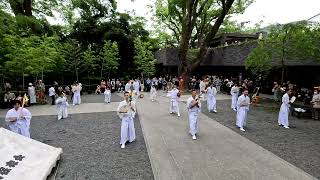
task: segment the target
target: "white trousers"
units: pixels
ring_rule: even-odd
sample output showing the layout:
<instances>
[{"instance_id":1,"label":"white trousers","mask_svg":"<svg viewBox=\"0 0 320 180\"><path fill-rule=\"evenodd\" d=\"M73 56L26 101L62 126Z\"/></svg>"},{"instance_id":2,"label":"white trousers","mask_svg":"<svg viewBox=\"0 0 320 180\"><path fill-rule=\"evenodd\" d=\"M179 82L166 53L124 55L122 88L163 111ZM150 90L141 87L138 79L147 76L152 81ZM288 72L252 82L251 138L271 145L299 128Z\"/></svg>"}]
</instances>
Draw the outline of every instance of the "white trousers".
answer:
<instances>
[{"instance_id":1,"label":"white trousers","mask_svg":"<svg viewBox=\"0 0 320 180\"><path fill-rule=\"evenodd\" d=\"M189 117L189 125L190 131L189 131L191 135L194 135L198 133L198 124L197 120L198 114L197 112L188 112L189 114L188 113Z\"/></svg>"},{"instance_id":2,"label":"white trousers","mask_svg":"<svg viewBox=\"0 0 320 180\"><path fill-rule=\"evenodd\" d=\"M122 117L121 126L121 135L120 144L124 144L128 141L130 142L134 141L136 137L135 133L134 122L132 117L124 117L123 119Z\"/></svg>"}]
</instances>

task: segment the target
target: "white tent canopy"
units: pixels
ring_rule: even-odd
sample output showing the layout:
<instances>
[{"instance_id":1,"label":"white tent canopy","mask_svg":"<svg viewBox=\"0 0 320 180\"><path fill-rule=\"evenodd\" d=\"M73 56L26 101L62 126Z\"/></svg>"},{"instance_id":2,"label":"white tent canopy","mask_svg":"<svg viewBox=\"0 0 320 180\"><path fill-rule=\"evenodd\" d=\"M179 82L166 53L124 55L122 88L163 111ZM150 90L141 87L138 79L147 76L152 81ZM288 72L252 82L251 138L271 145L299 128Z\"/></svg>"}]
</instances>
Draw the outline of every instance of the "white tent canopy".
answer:
<instances>
[{"instance_id":1,"label":"white tent canopy","mask_svg":"<svg viewBox=\"0 0 320 180\"><path fill-rule=\"evenodd\" d=\"M55 167L57 160L59 160L62 150L61 148L56 148L40 142L20 135L3 128L0 128L0 180L46 180L48 175L50 174L53 167Z\"/></svg>"}]
</instances>

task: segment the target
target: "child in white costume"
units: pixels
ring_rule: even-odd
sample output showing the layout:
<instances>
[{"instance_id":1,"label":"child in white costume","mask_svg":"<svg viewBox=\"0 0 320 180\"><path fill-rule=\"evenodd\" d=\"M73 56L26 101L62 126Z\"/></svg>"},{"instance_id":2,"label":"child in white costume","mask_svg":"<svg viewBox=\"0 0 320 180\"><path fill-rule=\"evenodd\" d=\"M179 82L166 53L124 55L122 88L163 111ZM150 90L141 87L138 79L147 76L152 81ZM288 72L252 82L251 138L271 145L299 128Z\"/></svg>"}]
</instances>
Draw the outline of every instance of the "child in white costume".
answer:
<instances>
[{"instance_id":1,"label":"child in white costume","mask_svg":"<svg viewBox=\"0 0 320 180\"><path fill-rule=\"evenodd\" d=\"M152 86L150 92L150 99L153 101L155 101L157 94L157 92L155 86Z\"/></svg>"},{"instance_id":2,"label":"child in white costume","mask_svg":"<svg viewBox=\"0 0 320 180\"><path fill-rule=\"evenodd\" d=\"M56 99L57 111L58 120L63 119L68 117L68 112L67 110L69 105L67 99L66 95L62 92L59 92L59 97Z\"/></svg>"},{"instance_id":3,"label":"child in white costume","mask_svg":"<svg viewBox=\"0 0 320 180\"><path fill-rule=\"evenodd\" d=\"M110 103L111 99L111 91L109 87L108 86L104 92L104 96L105 98L104 102L105 100L105 103Z\"/></svg>"}]
</instances>

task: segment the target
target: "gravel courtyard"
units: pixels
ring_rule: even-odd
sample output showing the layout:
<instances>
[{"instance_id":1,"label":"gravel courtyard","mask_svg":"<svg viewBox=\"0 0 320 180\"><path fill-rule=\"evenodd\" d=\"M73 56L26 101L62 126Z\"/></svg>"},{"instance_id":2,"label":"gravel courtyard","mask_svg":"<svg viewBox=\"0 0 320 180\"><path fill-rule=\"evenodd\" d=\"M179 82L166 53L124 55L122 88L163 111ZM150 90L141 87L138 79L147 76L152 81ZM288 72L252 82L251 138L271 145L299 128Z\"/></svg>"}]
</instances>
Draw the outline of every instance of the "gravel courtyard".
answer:
<instances>
[{"instance_id":1,"label":"gravel courtyard","mask_svg":"<svg viewBox=\"0 0 320 180\"><path fill-rule=\"evenodd\" d=\"M247 123L246 132L242 132L235 126L236 116L236 112L232 111L230 107L231 100L219 100L217 103L217 114L209 113L207 109L206 101L202 101L202 112L215 120L254 142L266 149L310 174L320 179L320 121L315 121L311 119L299 119L289 116L289 120L290 126L295 127L290 129L285 129L278 126L277 122L278 112L273 113L264 111L254 107L250 109L248 116Z\"/></svg>"},{"instance_id":2,"label":"gravel courtyard","mask_svg":"<svg viewBox=\"0 0 320 180\"><path fill-rule=\"evenodd\" d=\"M154 179L146 147L138 117L135 120L136 136L136 141L128 144L125 149L120 149L119 141L120 129L120 120L115 112L105 112L101 113L72 114L68 119L57 121L55 116L36 116L32 118L31 129L31 136L34 139L53 146L62 148L63 152L57 173L56 180L100 180L129 179L150 180ZM2 118L0 125L4 126L4 121Z\"/></svg>"}]
</instances>

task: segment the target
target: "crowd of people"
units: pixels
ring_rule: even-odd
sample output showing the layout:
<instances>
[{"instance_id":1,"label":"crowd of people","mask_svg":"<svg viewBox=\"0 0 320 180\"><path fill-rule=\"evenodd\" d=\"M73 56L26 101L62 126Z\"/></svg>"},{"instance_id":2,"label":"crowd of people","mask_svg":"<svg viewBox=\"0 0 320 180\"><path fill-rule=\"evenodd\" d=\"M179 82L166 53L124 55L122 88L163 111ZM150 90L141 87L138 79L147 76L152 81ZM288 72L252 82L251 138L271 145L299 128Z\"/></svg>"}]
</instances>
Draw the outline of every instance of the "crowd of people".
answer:
<instances>
[{"instance_id":1,"label":"crowd of people","mask_svg":"<svg viewBox=\"0 0 320 180\"><path fill-rule=\"evenodd\" d=\"M131 142L135 140L135 134L134 121L138 99L144 96L141 92L149 91L151 102L157 101L157 91L160 90L164 91L170 99L169 110L169 114L175 114L180 118L180 97L182 96L184 83L181 77L161 76L158 78L132 79L127 81L116 79L112 79L107 81L103 80L98 84L95 93L104 95L104 102L107 104L111 102L111 97L113 92L124 93L124 100L120 102L116 112L121 120L121 129L120 142L121 148L125 148L126 142ZM230 108L236 112L236 119L235 123L241 131L245 131L246 122L250 105L256 101L259 94L259 83L255 83L249 79L224 78L217 76L208 75L198 79L193 75L185 85L192 95L187 99L187 108L190 132L192 139L196 140L198 131L198 115L201 110L201 100L206 99L207 107L208 112L217 113L217 102L216 98L217 94L223 92L231 95ZM81 104L81 96L82 84L77 82L72 85L63 87L54 82L48 90L48 95L51 99L51 104L57 106L57 120L68 118L68 112L67 110L69 105L67 96L70 95L74 106ZM26 102L24 97L20 96L16 97L9 92L4 98L11 101L14 108L10 109L6 115L6 120L11 130L27 137L30 137L29 129L31 117L31 112L24 108ZM275 82L272 91L277 102L281 97L281 105L278 117L278 125L289 129L289 119L290 105L296 101L299 96L297 89L293 84L289 83L280 86ZM29 100L31 104L36 103L44 97L45 87L42 81L38 81L35 88L30 82L28 89ZM314 110L312 118L319 119L320 101L320 94L318 94L319 87L315 87L314 94L310 101Z\"/></svg>"}]
</instances>

